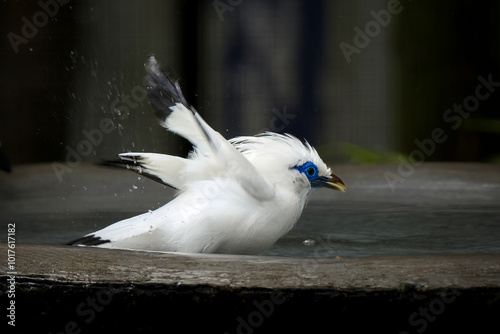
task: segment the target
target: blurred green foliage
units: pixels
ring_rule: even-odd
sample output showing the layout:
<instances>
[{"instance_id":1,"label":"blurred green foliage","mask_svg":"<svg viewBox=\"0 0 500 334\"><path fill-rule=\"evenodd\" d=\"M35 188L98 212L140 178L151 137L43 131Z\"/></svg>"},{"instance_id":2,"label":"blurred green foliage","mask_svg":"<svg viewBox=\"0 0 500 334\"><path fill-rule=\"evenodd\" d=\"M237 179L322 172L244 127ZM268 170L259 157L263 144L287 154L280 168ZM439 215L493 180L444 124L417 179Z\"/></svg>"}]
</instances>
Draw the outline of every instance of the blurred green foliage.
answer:
<instances>
[{"instance_id":1,"label":"blurred green foliage","mask_svg":"<svg viewBox=\"0 0 500 334\"><path fill-rule=\"evenodd\" d=\"M402 155L400 152L386 151L374 149L370 149L356 144L343 142L338 144L339 148L343 155L347 157L349 162L354 163L380 163L395 162L399 162L398 157Z\"/></svg>"}]
</instances>

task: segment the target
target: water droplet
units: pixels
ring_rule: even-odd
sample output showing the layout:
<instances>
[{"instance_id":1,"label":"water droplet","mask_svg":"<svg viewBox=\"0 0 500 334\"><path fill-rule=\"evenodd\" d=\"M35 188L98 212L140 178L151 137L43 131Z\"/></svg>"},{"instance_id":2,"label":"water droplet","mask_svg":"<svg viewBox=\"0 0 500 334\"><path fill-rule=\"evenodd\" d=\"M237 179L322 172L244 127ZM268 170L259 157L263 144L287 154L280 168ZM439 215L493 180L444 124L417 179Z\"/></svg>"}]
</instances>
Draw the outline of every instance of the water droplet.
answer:
<instances>
[{"instance_id":1,"label":"water droplet","mask_svg":"<svg viewBox=\"0 0 500 334\"><path fill-rule=\"evenodd\" d=\"M132 185L133 190L134 189L137 189L137 186L136 185Z\"/></svg>"},{"instance_id":2,"label":"water droplet","mask_svg":"<svg viewBox=\"0 0 500 334\"><path fill-rule=\"evenodd\" d=\"M303 241L303 245L306 246L311 247L309 246L314 246L316 243L316 241L312 239L307 239Z\"/></svg>"}]
</instances>

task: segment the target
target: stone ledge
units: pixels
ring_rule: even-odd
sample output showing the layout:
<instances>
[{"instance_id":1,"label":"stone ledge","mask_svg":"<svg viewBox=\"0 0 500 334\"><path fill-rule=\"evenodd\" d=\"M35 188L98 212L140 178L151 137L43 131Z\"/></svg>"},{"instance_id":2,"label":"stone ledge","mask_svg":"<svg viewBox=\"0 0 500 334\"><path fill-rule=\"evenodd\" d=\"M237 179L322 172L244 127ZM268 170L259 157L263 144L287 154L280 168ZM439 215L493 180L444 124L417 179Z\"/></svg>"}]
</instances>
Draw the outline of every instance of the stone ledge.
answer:
<instances>
[{"instance_id":1,"label":"stone ledge","mask_svg":"<svg viewBox=\"0 0 500 334\"><path fill-rule=\"evenodd\" d=\"M279 257L203 254L188 254L132 251L49 245L18 244L16 248L18 276L28 279L42 278L50 281L63 283L68 282L79 284L115 282L120 283L206 285L216 287L240 287L273 289L304 288L327 289L333 287L337 289L360 289L365 290L376 289L399 289L405 285L412 285L427 289L435 289L453 287L471 288L482 287L500 287L500 255L448 255L368 258L306 259ZM0 268L6 268L6 256L0 260ZM2 252L6 253L6 244L1 244Z\"/></svg>"},{"instance_id":2,"label":"stone ledge","mask_svg":"<svg viewBox=\"0 0 500 334\"><path fill-rule=\"evenodd\" d=\"M340 328L349 329L344 331L372 331L425 333L472 330L480 332L496 324L500 308L500 255L469 255L331 259L325 260L248 256L152 253L62 246L16 244L16 299L18 328L36 328L38 332L67 333L106 332L170 332L179 326L185 331L245 333L300 331L335 331ZM2 305L6 305L6 256L0 259L1 292ZM6 244L1 244L0 251L6 254Z\"/></svg>"}]
</instances>

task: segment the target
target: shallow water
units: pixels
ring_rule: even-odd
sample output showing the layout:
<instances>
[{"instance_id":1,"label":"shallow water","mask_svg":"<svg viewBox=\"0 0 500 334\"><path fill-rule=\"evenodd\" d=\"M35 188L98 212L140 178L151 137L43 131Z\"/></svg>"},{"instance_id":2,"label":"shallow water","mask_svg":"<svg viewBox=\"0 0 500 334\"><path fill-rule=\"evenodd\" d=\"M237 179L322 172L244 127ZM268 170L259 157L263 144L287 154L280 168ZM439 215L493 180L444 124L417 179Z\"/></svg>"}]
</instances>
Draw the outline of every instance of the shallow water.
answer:
<instances>
[{"instance_id":1,"label":"shallow water","mask_svg":"<svg viewBox=\"0 0 500 334\"><path fill-rule=\"evenodd\" d=\"M458 208L450 206L434 206L420 207L408 205L357 203L343 203L341 208L329 208L323 203L310 203L296 227L284 238L263 254L272 255L323 258L397 255L500 253L500 208L489 206Z\"/></svg>"},{"instance_id":2,"label":"shallow water","mask_svg":"<svg viewBox=\"0 0 500 334\"><path fill-rule=\"evenodd\" d=\"M351 166L337 167L336 171L347 184L348 192L319 191L314 193L296 226L291 232L261 255L319 258L380 256L392 255L500 253L500 168L488 165L430 165L420 168L407 182L393 191L389 190L383 175L385 170L394 170L395 166ZM172 198L173 192L169 189L131 173L92 167L79 167L61 183L57 182L49 165L27 167L9 175L0 175L0 206L1 240L6 240L7 223L16 223L16 242L47 244L63 244L120 220L154 209L166 203Z\"/></svg>"},{"instance_id":3,"label":"shallow water","mask_svg":"<svg viewBox=\"0 0 500 334\"><path fill-rule=\"evenodd\" d=\"M433 206L420 207L411 205L349 202L343 202L337 207L332 207L331 203L321 201L309 203L297 225L291 232L261 255L321 258L374 256L397 255L500 253L500 208L486 205L473 207ZM136 213L67 213L29 214L23 215L21 224L17 223L17 233L19 242L32 243L62 244L124 218L134 215Z\"/></svg>"}]
</instances>

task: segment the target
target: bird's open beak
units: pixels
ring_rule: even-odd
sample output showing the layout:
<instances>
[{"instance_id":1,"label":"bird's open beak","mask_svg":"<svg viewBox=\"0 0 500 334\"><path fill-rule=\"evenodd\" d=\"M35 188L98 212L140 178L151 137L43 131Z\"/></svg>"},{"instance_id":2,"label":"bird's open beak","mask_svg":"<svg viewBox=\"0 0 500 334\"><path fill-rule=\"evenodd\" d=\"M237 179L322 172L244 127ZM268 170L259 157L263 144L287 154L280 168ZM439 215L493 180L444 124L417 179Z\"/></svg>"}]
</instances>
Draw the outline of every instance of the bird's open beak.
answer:
<instances>
[{"instance_id":1,"label":"bird's open beak","mask_svg":"<svg viewBox=\"0 0 500 334\"><path fill-rule=\"evenodd\" d=\"M336 190L339 191L344 192L346 191L346 187L342 180L337 176L333 174L332 174L330 179L326 180L324 180L324 186L330 189Z\"/></svg>"}]
</instances>

